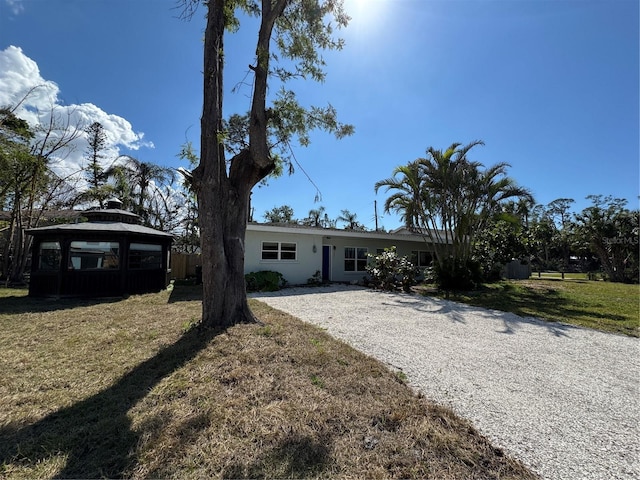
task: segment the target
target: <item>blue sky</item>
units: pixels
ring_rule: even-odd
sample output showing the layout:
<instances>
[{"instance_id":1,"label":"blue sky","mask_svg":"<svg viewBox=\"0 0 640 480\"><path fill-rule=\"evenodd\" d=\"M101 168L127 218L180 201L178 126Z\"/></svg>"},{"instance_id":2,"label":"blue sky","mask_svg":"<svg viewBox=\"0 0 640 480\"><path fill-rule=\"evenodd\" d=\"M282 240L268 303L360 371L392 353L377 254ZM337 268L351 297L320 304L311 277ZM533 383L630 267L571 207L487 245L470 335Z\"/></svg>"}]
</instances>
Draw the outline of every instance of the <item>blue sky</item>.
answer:
<instances>
[{"instance_id":1,"label":"blue sky","mask_svg":"<svg viewBox=\"0 0 640 480\"><path fill-rule=\"evenodd\" d=\"M298 167L297 174L271 181L268 187L255 189L253 201L257 221L271 207L289 204L299 219L322 204L333 219L348 208L369 228L374 228L374 200L378 202L379 224L390 230L400 225L399 217L381 212L386 193L374 193L374 182L389 176L395 167L424 155L429 146L443 149L455 142L485 141L486 146L473 149L469 158L491 165L498 162L511 163L510 176L532 191L538 203L546 204L559 197L575 198L574 210L588 207L587 194L602 194L625 198L637 209L639 188L639 2L635 0L447 0L346 0L346 7L353 20L341 34L347 42L343 51L326 53L328 79L322 84L308 82L295 84L301 101L308 105L334 105L342 121L355 124L356 134L340 141L321 131L313 135L311 147L295 149L296 158L320 190L323 201L314 204L315 188ZM53 103L80 119L108 124L112 154L125 153L166 166L185 166L175 157L186 137L198 146L202 96L202 44L205 10L202 6L191 21L180 21L174 0L0 0L0 103L13 103L30 85L46 84L34 98L26 116ZM226 113L245 112L249 106L249 89L242 87L252 56L255 29L247 28L227 39ZM78 151L62 161L66 166L80 161Z\"/></svg>"}]
</instances>

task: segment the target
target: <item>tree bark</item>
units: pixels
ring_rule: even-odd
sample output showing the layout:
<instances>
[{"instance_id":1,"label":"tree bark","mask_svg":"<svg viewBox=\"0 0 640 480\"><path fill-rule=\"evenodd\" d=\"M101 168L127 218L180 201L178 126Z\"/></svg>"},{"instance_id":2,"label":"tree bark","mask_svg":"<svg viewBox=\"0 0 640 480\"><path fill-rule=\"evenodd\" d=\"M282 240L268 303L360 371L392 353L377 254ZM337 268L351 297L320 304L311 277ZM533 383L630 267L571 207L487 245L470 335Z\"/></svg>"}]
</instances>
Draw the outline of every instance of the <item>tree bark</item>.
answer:
<instances>
[{"instance_id":1,"label":"tree bark","mask_svg":"<svg viewBox=\"0 0 640 480\"><path fill-rule=\"evenodd\" d=\"M193 172L194 184L198 197L201 234L203 295L202 314L202 326L209 328L227 326L236 323L252 321L253 317L246 302L246 295L243 275L241 285L238 281L238 261L234 261L234 253L243 258L244 225L233 214L239 197L231 193L226 171L226 162L220 136L222 132L223 70L224 0L209 1L204 50L204 91L203 112L201 120L201 158L199 166Z\"/></svg>"},{"instance_id":2,"label":"tree bark","mask_svg":"<svg viewBox=\"0 0 640 480\"><path fill-rule=\"evenodd\" d=\"M223 131L223 43L225 23L224 12L224 0L211 0L208 5L208 12L204 51L204 98L201 122L201 157L199 166L193 172L194 186L198 196L201 235L203 298L202 325L206 328L216 328L257 321L248 307L244 274L245 237L250 195L252 187L273 170L275 164L269 155L266 132L266 93L270 35L278 14L282 13L286 1L280 1L272 8L270 0L263 1L263 13L257 51L258 63L253 69L256 77L254 84L254 95L250 119L250 146L231 159L228 173L221 135Z\"/></svg>"}]
</instances>

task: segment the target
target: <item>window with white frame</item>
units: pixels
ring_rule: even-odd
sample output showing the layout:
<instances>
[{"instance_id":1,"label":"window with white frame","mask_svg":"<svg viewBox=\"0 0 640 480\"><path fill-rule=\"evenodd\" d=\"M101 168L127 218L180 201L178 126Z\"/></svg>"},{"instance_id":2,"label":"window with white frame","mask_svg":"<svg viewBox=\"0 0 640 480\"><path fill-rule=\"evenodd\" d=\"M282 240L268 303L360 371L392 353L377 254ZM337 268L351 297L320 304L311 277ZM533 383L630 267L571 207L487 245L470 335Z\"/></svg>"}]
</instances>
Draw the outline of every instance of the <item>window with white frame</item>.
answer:
<instances>
[{"instance_id":1,"label":"window with white frame","mask_svg":"<svg viewBox=\"0 0 640 480\"><path fill-rule=\"evenodd\" d=\"M411 251L411 260L414 265L418 267L428 267L432 264L433 257L432 253L427 251Z\"/></svg>"},{"instance_id":2,"label":"window with white frame","mask_svg":"<svg viewBox=\"0 0 640 480\"><path fill-rule=\"evenodd\" d=\"M287 261L285 260L294 261L297 259L297 244L290 242L262 242L262 253L261 258L264 260Z\"/></svg>"},{"instance_id":3,"label":"window with white frame","mask_svg":"<svg viewBox=\"0 0 640 480\"><path fill-rule=\"evenodd\" d=\"M368 254L368 249L361 247L345 247L344 252L344 268L345 272L365 272L366 270Z\"/></svg>"}]
</instances>

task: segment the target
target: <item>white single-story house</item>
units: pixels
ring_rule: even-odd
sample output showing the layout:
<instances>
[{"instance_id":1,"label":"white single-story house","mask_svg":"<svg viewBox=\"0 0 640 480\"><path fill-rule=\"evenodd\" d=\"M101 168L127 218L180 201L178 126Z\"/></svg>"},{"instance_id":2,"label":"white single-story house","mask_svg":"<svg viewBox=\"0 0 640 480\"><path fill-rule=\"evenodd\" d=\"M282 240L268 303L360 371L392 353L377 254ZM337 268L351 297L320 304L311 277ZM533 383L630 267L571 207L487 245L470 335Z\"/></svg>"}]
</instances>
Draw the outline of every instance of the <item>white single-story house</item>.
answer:
<instances>
[{"instance_id":1,"label":"white single-story house","mask_svg":"<svg viewBox=\"0 0 640 480\"><path fill-rule=\"evenodd\" d=\"M389 232L358 231L317 228L292 224L270 224L248 223L245 240L245 273L268 270L280 272L289 284L306 284L310 278L318 277L327 282L359 282L366 276L365 268L369 260L368 255L381 253L385 248L395 246L399 255L409 257L414 264L420 267L430 266L434 248L422 235L416 234L402 228Z\"/></svg>"}]
</instances>

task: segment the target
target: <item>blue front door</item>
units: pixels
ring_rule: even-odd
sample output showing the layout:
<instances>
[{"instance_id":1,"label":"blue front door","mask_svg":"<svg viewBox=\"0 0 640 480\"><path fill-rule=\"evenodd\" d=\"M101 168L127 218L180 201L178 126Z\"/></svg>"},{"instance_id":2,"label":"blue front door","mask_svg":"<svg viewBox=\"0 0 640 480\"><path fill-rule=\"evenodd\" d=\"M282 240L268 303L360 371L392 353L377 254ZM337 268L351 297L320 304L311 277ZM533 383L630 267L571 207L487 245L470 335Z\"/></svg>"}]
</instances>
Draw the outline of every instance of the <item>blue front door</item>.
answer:
<instances>
[{"instance_id":1,"label":"blue front door","mask_svg":"<svg viewBox=\"0 0 640 480\"><path fill-rule=\"evenodd\" d=\"M322 282L331 282L331 245L323 245L322 256Z\"/></svg>"}]
</instances>

